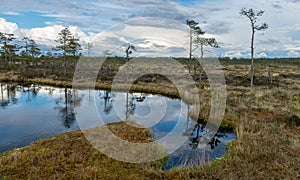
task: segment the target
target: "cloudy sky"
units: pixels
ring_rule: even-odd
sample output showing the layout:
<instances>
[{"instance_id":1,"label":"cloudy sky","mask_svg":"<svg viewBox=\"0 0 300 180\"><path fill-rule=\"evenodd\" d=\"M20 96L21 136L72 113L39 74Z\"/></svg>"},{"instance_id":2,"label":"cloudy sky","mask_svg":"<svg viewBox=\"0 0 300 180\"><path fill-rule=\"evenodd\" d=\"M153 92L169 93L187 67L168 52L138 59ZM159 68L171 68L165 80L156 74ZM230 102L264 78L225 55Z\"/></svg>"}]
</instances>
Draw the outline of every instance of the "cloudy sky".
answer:
<instances>
[{"instance_id":1,"label":"cloudy sky","mask_svg":"<svg viewBox=\"0 0 300 180\"><path fill-rule=\"evenodd\" d=\"M300 0L230 0L153 0L149 1L141 0L73 0L67 1L51 0L2 0L0 10L0 32L14 33L20 39L25 36L32 38L46 51L56 46L55 40L59 31L67 26L79 38L82 45L85 49L88 42L92 42L97 52L107 50L114 52L125 43L133 43L137 48L136 54L144 56L150 55L155 56L187 56L188 38L188 30L185 24L187 19L194 19L206 33L206 37L215 37L222 48L213 50L216 56L243 57L249 57L250 45L250 25L248 19L239 15L240 9L244 7L265 10L265 14L259 19L258 23L268 22L269 26L268 30L256 33L256 57L300 57Z\"/></svg>"}]
</instances>

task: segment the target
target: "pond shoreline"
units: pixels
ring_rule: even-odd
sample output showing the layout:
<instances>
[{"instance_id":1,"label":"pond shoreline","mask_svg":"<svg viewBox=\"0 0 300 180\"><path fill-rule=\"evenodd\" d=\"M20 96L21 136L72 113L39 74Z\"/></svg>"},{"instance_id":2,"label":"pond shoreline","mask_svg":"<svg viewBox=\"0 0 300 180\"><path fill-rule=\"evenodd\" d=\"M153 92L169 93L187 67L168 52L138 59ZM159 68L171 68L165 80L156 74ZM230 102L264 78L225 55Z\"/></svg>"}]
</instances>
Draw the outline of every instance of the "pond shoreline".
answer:
<instances>
[{"instance_id":1,"label":"pond shoreline","mask_svg":"<svg viewBox=\"0 0 300 180\"><path fill-rule=\"evenodd\" d=\"M188 116L189 107L193 107L178 99L173 99L163 96L144 93L127 93L132 105L126 111L126 106L120 106L125 100L126 93L118 91L109 92L102 90L96 90L61 88L36 84L21 85L17 83L0 83L2 96L0 114L3 119L0 129L3 135L0 139L0 152L14 148L23 147L39 139L45 139L55 135L70 131L91 128L103 124L109 124L113 122L121 122L126 117L150 129L153 133L153 138L157 140L170 133L185 137L189 139L185 144L176 154L181 153L185 152L189 153L191 148L195 149L199 136L205 138L207 133L216 132L210 130L213 126L204 121L196 120ZM213 159L220 157L226 153L225 147L228 142L234 139L235 135L227 129L221 128L209 143L217 142L210 150L209 157ZM91 110L94 101L97 107L96 114ZM181 128L176 128L175 132L171 133L175 125ZM172 163L181 164L173 158ZM27 128L23 128L23 123L25 123ZM124 112L131 112L128 116ZM191 162L191 156L187 156ZM163 113L161 117L156 116ZM166 108L162 103L166 103ZM101 115L101 120L97 115ZM142 115L147 115L142 119ZM204 127L210 127L208 130ZM18 131L17 134L12 132ZM217 147L219 143L221 147ZM41 121L43 125L40 125Z\"/></svg>"},{"instance_id":2,"label":"pond shoreline","mask_svg":"<svg viewBox=\"0 0 300 180\"><path fill-rule=\"evenodd\" d=\"M300 146L300 127L289 120L292 115L299 113L299 106L295 106L295 103L299 102L300 81L294 76L282 76L291 73L299 75L297 63L293 66L283 64L274 69L274 79L275 85L270 85L266 80L265 69L264 65L258 64L256 68L256 72L260 78L255 81L255 87L251 89L244 78L249 70L249 66L237 62L232 65L226 65L225 73L227 84L227 108L224 120L230 124L234 125L237 138L234 142L230 143L227 147L228 152L226 156L210 163L190 168L177 168L164 172L157 170L153 170L147 171L145 179L195 179L199 178L206 179L238 179L242 177L249 177L259 179L270 177L282 179L299 179L300 158L299 154ZM0 73L0 79L9 82L17 82L18 77L12 73ZM52 80L47 81L46 79L40 80L35 79L34 81L43 84L50 84L55 86L57 83ZM104 174L121 175L120 171L116 172L108 170ZM137 179L144 177L145 173L139 175L130 179ZM68 173L68 169L57 169L58 172L64 171ZM64 87L66 82L61 81L59 85ZM31 79L29 83L35 83ZM1 171L0 176L4 175ZM123 174L124 177L129 174ZM78 174L82 175L79 170ZM101 85L105 88L105 84ZM72 87L70 82L69 87Z\"/></svg>"},{"instance_id":3,"label":"pond shoreline","mask_svg":"<svg viewBox=\"0 0 300 180\"><path fill-rule=\"evenodd\" d=\"M56 81L49 79L25 79L21 80L13 78L0 78L0 82L7 83L13 83L30 84L34 84L47 85L62 88L71 88L73 87L73 83L69 81ZM157 94L172 98L179 98L179 95L177 90L173 88L167 87L166 86L154 87L143 85L132 85L130 89L130 92L140 92L144 93ZM83 89L104 90L111 90L111 83L107 82L101 83L97 82L95 86L96 87L89 87L83 84L81 85L76 86L78 87L82 87ZM124 90L125 89L119 87L120 91Z\"/></svg>"},{"instance_id":4,"label":"pond shoreline","mask_svg":"<svg viewBox=\"0 0 300 180\"><path fill-rule=\"evenodd\" d=\"M84 179L88 177L91 178L121 178L136 179L142 177L146 178L149 175L154 171L159 171L165 159L159 160L154 162L138 164L122 162L112 159L103 154L92 146L86 139L82 131L72 131L46 139L39 140L27 146L10 150L0 154L0 163L1 167L0 172L0 178L2 178L25 179L33 177L44 178L63 178L70 179L75 178ZM139 142L141 143L152 142L151 133L148 129L129 126L128 122L112 123L107 126L110 130L122 138L131 142ZM95 128L93 128L85 131L95 131ZM135 135L139 133L139 137Z\"/></svg>"},{"instance_id":5,"label":"pond shoreline","mask_svg":"<svg viewBox=\"0 0 300 180\"><path fill-rule=\"evenodd\" d=\"M169 98L180 98L180 96L177 90L169 86L164 86L160 84L155 87L147 85L132 85L130 88L130 92L149 93L149 94L160 95L165 96ZM20 80L13 78L9 79L1 78L1 75L0 78L0 82L7 83L12 83L26 85L36 84L43 85L51 86L61 88L71 88L73 87L73 83L68 81L54 81L50 79L28 79ZM105 90L110 91L112 87L110 83L106 82L107 83L101 83L97 82L94 87L90 87L86 85L82 84L80 85L76 85L76 89L77 88L84 90L90 89L91 90ZM236 127L236 124L232 123L232 121L228 121L225 119L223 119L219 127L219 130L223 132L234 132ZM195 117L192 113L191 117L198 119L201 123L205 123L208 122L204 119ZM121 92L125 91L125 89L121 87L118 87L113 90L117 90Z\"/></svg>"},{"instance_id":6,"label":"pond shoreline","mask_svg":"<svg viewBox=\"0 0 300 180\"><path fill-rule=\"evenodd\" d=\"M30 147L40 141L44 141L51 140L53 136L51 136L44 139L44 138L35 142L28 144L30 145L21 146L17 148L12 149L7 151L4 151L3 154L6 154L8 152L13 152L11 153L17 152L21 149L22 150L24 148ZM11 87L14 89L17 87L17 89L22 89L22 86L18 86L21 84L16 82L15 82L11 82L5 85L4 83L4 87L6 88ZM26 92L28 91L26 90L24 91L24 87L27 89L27 88L32 87L39 89L41 89L40 88L39 84L34 84L29 83L28 82L23 88L23 92ZM48 90L53 89L50 87L54 87L49 85L50 86L45 86L43 89L42 87L42 91L44 88ZM60 135L54 135L54 137L58 137L63 136L68 133L68 132ZM171 168L172 166L169 162L168 164L168 168ZM108 127L116 123L109 123L108 125ZM74 133L78 132L75 130L76 131L71 130L69 133L75 132ZM197 123L204 123L206 122L202 122L198 121ZM133 135L134 138L137 135ZM1 85L1 90L2 88L2 83ZM182 152L182 150L181 150L178 152ZM173 163L174 159L174 157L172 161ZM65 88L61 88L59 89L63 89ZM22 83L23 85L25 84L23 83Z\"/></svg>"}]
</instances>

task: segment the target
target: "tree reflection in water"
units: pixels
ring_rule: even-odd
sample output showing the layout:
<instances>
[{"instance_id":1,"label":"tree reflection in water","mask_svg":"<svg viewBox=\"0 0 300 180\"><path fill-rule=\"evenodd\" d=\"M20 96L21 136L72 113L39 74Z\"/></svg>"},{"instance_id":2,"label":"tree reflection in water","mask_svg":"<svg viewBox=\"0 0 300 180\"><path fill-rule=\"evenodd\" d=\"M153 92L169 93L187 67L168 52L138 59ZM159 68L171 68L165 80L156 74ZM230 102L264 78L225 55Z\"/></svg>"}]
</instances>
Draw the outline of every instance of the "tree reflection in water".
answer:
<instances>
[{"instance_id":1,"label":"tree reflection in water","mask_svg":"<svg viewBox=\"0 0 300 180\"><path fill-rule=\"evenodd\" d=\"M219 139L219 138L224 136L225 135L221 133L217 133L212 137L211 138L211 134L214 134L214 132L212 132L208 129L207 129L198 121L197 121L189 137L189 146L191 149L195 149L198 148L199 144L206 144L210 145L210 149L214 149L221 142Z\"/></svg>"},{"instance_id":2,"label":"tree reflection in water","mask_svg":"<svg viewBox=\"0 0 300 180\"><path fill-rule=\"evenodd\" d=\"M0 93L1 95L0 104L2 108L6 108L8 105L13 104L13 105L18 103L17 102L16 93L18 92L27 94L26 102L31 102L33 98L36 98L41 88L40 86L32 85L25 86L21 86L13 84L4 84L6 85L0 84Z\"/></svg>"},{"instance_id":3,"label":"tree reflection in water","mask_svg":"<svg viewBox=\"0 0 300 180\"><path fill-rule=\"evenodd\" d=\"M198 145L210 145L210 149L215 149L215 148L217 145L222 142L218 139L225 136L225 135L226 134L217 132L218 133L213 132L205 127L203 124L200 124L205 121L199 119L199 120L195 121L197 122L193 121L192 124L196 124L191 128L189 126L190 117L188 115L187 118L187 124L185 132L183 134L184 136L188 136L189 141L188 146L191 149L196 149L200 146ZM188 106L188 113L189 111L189 104Z\"/></svg>"},{"instance_id":4,"label":"tree reflection in water","mask_svg":"<svg viewBox=\"0 0 300 180\"><path fill-rule=\"evenodd\" d=\"M126 116L126 120L129 120L130 115L134 115L136 107L136 103L139 102L143 102L145 99L147 95L144 93L130 93L130 97L129 98L129 94L127 91L126 96L126 106L125 104L126 109L125 116Z\"/></svg>"},{"instance_id":5,"label":"tree reflection in water","mask_svg":"<svg viewBox=\"0 0 300 180\"><path fill-rule=\"evenodd\" d=\"M112 93L107 91L104 91L102 95L101 91L100 90L99 96L101 97L99 98L104 100L104 107L103 112L106 114L110 114L110 113L112 109L112 105L113 99L115 96L116 95Z\"/></svg>"},{"instance_id":6,"label":"tree reflection in water","mask_svg":"<svg viewBox=\"0 0 300 180\"><path fill-rule=\"evenodd\" d=\"M16 85L6 84L5 85L1 84L0 85L1 97L0 101L0 105L2 109L4 109L10 104L17 104L17 100L16 95L17 87Z\"/></svg>"},{"instance_id":7,"label":"tree reflection in water","mask_svg":"<svg viewBox=\"0 0 300 180\"><path fill-rule=\"evenodd\" d=\"M29 135L33 134L31 140L39 138L41 133L44 137L44 132L51 135L67 131L79 129L76 123L75 110L77 106L88 113L90 107L94 102L90 101L87 90L81 90L65 89L50 87L45 87L36 85L23 86L7 84L0 84L0 110L7 117L9 125L10 112L15 112L14 118L21 122L26 122L26 118L32 118L29 125L32 129L28 132L27 126L24 126L23 133ZM225 134L218 133L215 135L201 124L201 122L190 119L187 112L186 117L182 117L177 114L180 101L170 101L169 108L166 112L167 113L163 120L153 126L153 137L159 137L171 131L175 124L180 120L185 120L180 122L182 130L175 132L180 135L184 132L182 136L187 137L187 141L180 148L170 155L166 168L174 167L176 165L181 165L185 164L190 165L198 164L223 155L226 150L226 142L235 137L227 133ZM126 117L139 122L139 115L147 113L149 111L148 107L152 99L152 94L148 99L146 94L140 93L118 93L103 91L97 91L100 93L96 102L100 104L101 110L100 114L105 114L106 123L109 123L115 119L119 120L124 120L126 112ZM118 102L122 106L117 110L121 110L122 119L114 112L112 102ZM11 134L15 133L16 138L21 132L13 130ZM19 125L17 121L10 127L13 129ZM124 96L128 95L127 104L125 108ZM18 142L22 143L24 139L18 139ZM14 104L20 103L16 106L10 107ZM26 113L27 117L19 112ZM8 111L1 109L7 107ZM188 107L188 112L193 108ZM26 107L25 111L21 108ZM160 106L160 103L154 105ZM50 108L54 106L55 110ZM185 127L185 121L188 121ZM155 96L153 100L157 100ZM206 147L202 148L204 144Z\"/></svg>"},{"instance_id":8,"label":"tree reflection in water","mask_svg":"<svg viewBox=\"0 0 300 180\"><path fill-rule=\"evenodd\" d=\"M33 99L37 97L38 93L39 92L41 88L40 86L37 86L33 84L32 85L26 86L22 86L22 91L23 93L27 93L27 97L26 102L31 102L32 100Z\"/></svg>"},{"instance_id":9,"label":"tree reflection in water","mask_svg":"<svg viewBox=\"0 0 300 180\"><path fill-rule=\"evenodd\" d=\"M12 84L1 84L0 82L0 108L4 109L8 107L6 106L17 104L18 102L18 98L23 97L21 96L25 95L25 99L24 99L26 103L31 103L38 95L41 89L48 90L48 94L51 95L58 89L50 87L43 88L40 86L32 84L33 85L21 85L23 86ZM78 90L74 90L65 88L65 89L60 91L63 93L55 102L55 106L54 108L58 110L59 114L59 118L63 121L63 123L66 128L70 128L74 122L76 120L75 115L74 107L79 106L83 98L78 96ZM17 98L17 92L21 93L20 97Z\"/></svg>"},{"instance_id":10,"label":"tree reflection in water","mask_svg":"<svg viewBox=\"0 0 300 180\"><path fill-rule=\"evenodd\" d=\"M63 121L63 125L67 128L69 129L76 120L75 112L74 107L79 106L82 100L82 97L79 97L78 94L78 90L73 90L65 88L64 91L64 98L62 97L58 98L55 103L56 103L55 109L58 109L59 114L59 118Z\"/></svg>"},{"instance_id":11,"label":"tree reflection in water","mask_svg":"<svg viewBox=\"0 0 300 180\"><path fill-rule=\"evenodd\" d=\"M125 119L129 119L130 115L134 115L136 107L136 103L139 102L143 102L145 99L147 95L143 93L128 93L127 91L125 102L126 100L125 107ZM116 94L111 92L105 91L100 91L99 94L100 100L101 98L101 104L103 101L104 105L103 112L108 115L111 112L113 105L114 98L116 98Z\"/></svg>"}]
</instances>

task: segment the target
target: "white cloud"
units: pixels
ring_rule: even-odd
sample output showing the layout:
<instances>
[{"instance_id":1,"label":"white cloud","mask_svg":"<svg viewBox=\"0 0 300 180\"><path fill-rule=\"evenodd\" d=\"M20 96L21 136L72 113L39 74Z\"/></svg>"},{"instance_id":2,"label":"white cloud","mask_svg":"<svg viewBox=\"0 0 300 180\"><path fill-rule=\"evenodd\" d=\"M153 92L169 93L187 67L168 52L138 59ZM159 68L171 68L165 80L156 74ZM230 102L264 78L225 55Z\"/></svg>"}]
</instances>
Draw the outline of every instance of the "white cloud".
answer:
<instances>
[{"instance_id":1,"label":"white cloud","mask_svg":"<svg viewBox=\"0 0 300 180\"><path fill-rule=\"evenodd\" d=\"M133 56L148 56L152 57L163 56L183 56L187 54L187 53L184 47L187 47L188 42L188 38L186 38L187 32L188 30L186 26L179 23L175 21L171 22L168 20L169 24L174 25L167 28L165 26L167 19L147 18L139 18L125 23L121 23L106 31L100 33L95 40L94 45L94 51L98 52L102 52L106 50L115 51L115 55L124 55L124 49L123 45L127 43L132 43L137 49Z\"/></svg>"},{"instance_id":2,"label":"white cloud","mask_svg":"<svg viewBox=\"0 0 300 180\"><path fill-rule=\"evenodd\" d=\"M261 52L257 54L257 57L263 58L261 57L267 57L269 55L265 52Z\"/></svg>"},{"instance_id":3,"label":"white cloud","mask_svg":"<svg viewBox=\"0 0 300 180\"><path fill-rule=\"evenodd\" d=\"M290 33L299 28L298 18L300 14L300 4L291 3L283 0L275 1L281 8L274 8L274 1L269 0L265 1L260 1L256 0L248 1L228 0L221 3L218 1L210 1L206 3L199 3L199 5L205 13L202 14L208 14L206 20L207 24L216 24L224 22L225 25L227 21L230 24L229 29L226 34L217 35L217 40L218 40L225 44L223 51L229 51L222 54L226 55L235 56L245 55L245 53L238 53L240 49L250 52L250 37L251 39L250 25L247 18L241 17L238 13L242 7L266 10L262 17L260 17L258 23L266 22L269 24L270 28L263 32L257 32L255 38L255 52L268 51L269 57L276 53L279 49L285 49L286 45L298 46L291 37ZM260 42L267 39L276 39L276 42L262 43ZM214 8L218 7L218 10L208 12L209 10ZM218 30L220 27L216 27ZM211 26L212 29L214 26Z\"/></svg>"},{"instance_id":4,"label":"white cloud","mask_svg":"<svg viewBox=\"0 0 300 180\"><path fill-rule=\"evenodd\" d=\"M293 57L299 57L300 56L300 52L298 51L294 51L292 50L288 52L288 56Z\"/></svg>"},{"instance_id":5,"label":"white cloud","mask_svg":"<svg viewBox=\"0 0 300 180\"><path fill-rule=\"evenodd\" d=\"M28 37L35 40L38 43L45 45L53 46L55 44L54 40L57 39L58 34L64 27L60 25L56 25L52 26L49 26L41 28L33 28L29 30L22 30L23 34Z\"/></svg>"},{"instance_id":6,"label":"white cloud","mask_svg":"<svg viewBox=\"0 0 300 180\"><path fill-rule=\"evenodd\" d=\"M7 11L8 12L3 12L2 14L14 16L18 16L21 15L21 14L17 12Z\"/></svg>"},{"instance_id":7,"label":"white cloud","mask_svg":"<svg viewBox=\"0 0 300 180\"><path fill-rule=\"evenodd\" d=\"M202 29L210 36L215 37L221 45L220 49L216 50L218 56L249 56L250 48L250 41L251 33L248 19L239 15L240 9L244 7L265 10L265 14L261 17L258 22L267 22L270 28L263 32L257 32L255 38L255 50L258 56L265 55L274 56L281 52L283 56L295 56L294 49L300 46L300 38L299 34L300 30L299 18L300 14L300 4L294 0L268 0L264 1L254 0L226 0L221 2L216 0L212 1L195 1L179 3L169 0L162 1L158 0L151 1L137 0L128 1L124 0L119 1L115 0L89 1L81 2L76 0L72 2L55 0L51 1L39 1L29 0L24 3L20 0L3 0L0 10L8 14L15 15L25 12L39 12L42 16L53 17L53 21L46 22L47 27L35 28L26 30L18 28L17 24L0 19L0 31L6 31L18 34L22 33L36 39L41 43L53 45L53 42L47 42L47 39L56 39L58 30L67 25L81 39L82 43L90 42L97 34L106 30L107 39L114 37L113 42L109 43L112 47L137 38L162 36L169 41L180 41L180 46L186 46L187 37L183 29L179 30L183 32L167 31L170 29L176 29L176 24L172 23L173 19L179 22L185 27L185 19L194 19L199 22ZM133 24L124 21L134 18L142 18L145 17L162 18L170 19L171 21L163 23L152 24L146 21L140 21L140 24ZM153 42L144 45L140 44L141 49L148 45L153 51L157 51L155 44L166 46L165 50L180 50L173 45ZM118 23L123 23L123 26L119 26L118 33L112 32L108 35L107 31L111 31L111 27ZM267 54L259 54L264 51Z\"/></svg>"},{"instance_id":8,"label":"white cloud","mask_svg":"<svg viewBox=\"0 0 300 180\"><path fill-rule=\"evenodd\" d=\"M56 40L60 31L65 28L64 26L60 25L50 25L45 27L37 28L25 29L19 28L17 24L15 23L9 22L2 18L0 18L0 32L10 33L13 34L20 40L24 37L27 37L34 40L38 43L38 45L42 47L42 50L47 51L57 46ZM74 36L80 39L80 43L84 46L93 39L96 35L95 33L88 33L88 34L82 31L77 27L73 26L69 26L70 31L74 34Z\"/></svg>"},{"instance_id":9,"label":"white cloud","mask_svg":"<svg viewBox=\"0 0 300 180\"><path fill-rule=\"evenodd\" d=\"M10 33L15 34L19 34L19 29L17 24L15 23L9 22L5 20L7 19L0 18L0 32Z\"/></svg>"},{"instance_id":10,"label":"white cloud","mask_svg":"<svg viewBox=\"0 0 300 180\"><path fill-rule=\"evenodd\" d=\"M240 51L227 51L223 53L222 56L224 57L228 57L232 58L233 57L237 57L237 58L245 56L245 54Z\"/></svg>"}]
</instances>

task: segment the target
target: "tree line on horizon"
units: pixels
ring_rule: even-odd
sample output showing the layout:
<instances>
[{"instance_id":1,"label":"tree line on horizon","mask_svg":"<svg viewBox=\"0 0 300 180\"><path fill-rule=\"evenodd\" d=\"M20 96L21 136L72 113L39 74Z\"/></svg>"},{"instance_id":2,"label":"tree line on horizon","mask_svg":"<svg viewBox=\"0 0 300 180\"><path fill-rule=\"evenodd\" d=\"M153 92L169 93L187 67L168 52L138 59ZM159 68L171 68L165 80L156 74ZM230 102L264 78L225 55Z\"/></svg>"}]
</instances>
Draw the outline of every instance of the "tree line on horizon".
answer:
<instances>
[{"instance_id":1,"label":"tree line on horizon","mask_svg":"<svg viewBox=\"0 0 300 180\"><path fill-rule=\"evenodd\" d=\"M42 54L41 49L34 40L27 37L22 37L22 39L17 39L14 34L2 32L0 32L0 43L1 47L0 52L5 64L13 61L16 56L22 57L22 62L25 57L33 60L35 58ZM220 47L215 38L209 38L202 36L206 33L199 27L199 23L191 19L192 20L186 20L186 24L188 25L189 29L189 55L187 67L190 73L192 69L192 59L196 58L194 57L193 53L196 49L200 49L200 58L204 58L204 47L207 46L214 48L220 48ZM78 52L82 50L81 45L79 42L79 38L75 37L68 27L66 27L58 33L57 39L55 39L57 46L51 50L59 52L60 57L63 57L64 65L64 73L66 76L66 66L67 56L72 56L74 57L82 54ZM254 71L254 46L255 32L267 29L268 25L265 23L258 25L256 24L259 17L265 13L262 10L256 11L251 8L248 9L244 8L239 12L241 16L246 16L250 20L251 28L251 69L250 73L251 77L251 87L253 87ZM201 84L202 74L203 70L202 69L201 64L196 65L198 66L194 65L194 77L196 74L196 69L200 70L199 71L199 80ZM128 59L128 55L132 53L131 46L135 47L131 44L127 50L131 50L126 53L126 59ZM45 54L50 57L54 57L51 51L49 51ZM132 50L136 50L135 48Z\"/></svg>"},{"instance_id":2,"label":"tree line on horizon","mask_svg":"<svg viewBox=\"0 0 300 180\"><path fill-rule=\"evenodd\" d=\"M28 37L24 37L18 38L12 33L0 32L0 46L1 44L0 53L2 57L3 57L6 62L11 61L13 60L14 56L19 55L19 56L30 57L33 59L37 57L42 54L42 50L41 49L38 45L35 40ZM46 55L50 56L54 56L52 52L61 52L60 55L62 56L66 55L73 56L79 55L79 50L81 50L81 44L79 43L79 39L75 37L71 31L66 27L58 33L57 39L53 40L58 44L55 48L53 48L46 53Z\"/></svg>"}]
</instances>

